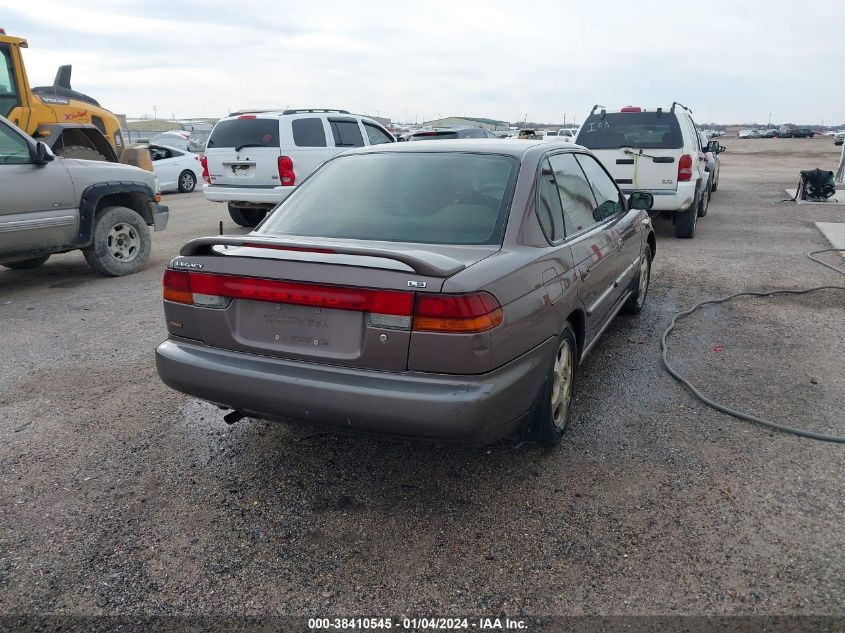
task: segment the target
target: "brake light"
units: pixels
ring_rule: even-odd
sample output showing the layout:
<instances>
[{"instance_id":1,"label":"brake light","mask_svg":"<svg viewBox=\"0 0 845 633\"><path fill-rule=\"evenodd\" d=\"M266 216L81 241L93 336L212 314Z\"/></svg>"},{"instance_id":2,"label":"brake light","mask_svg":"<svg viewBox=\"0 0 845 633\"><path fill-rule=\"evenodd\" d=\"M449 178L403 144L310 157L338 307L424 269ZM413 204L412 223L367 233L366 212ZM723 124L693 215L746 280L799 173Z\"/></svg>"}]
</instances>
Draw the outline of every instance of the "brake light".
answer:
<instances>
[{"instance_id":1,"label":"brake light","mask_svg":"<svg viewBox=\"0 0 845 633\"><path fill-rule=\"evenodd\" d=\"M200 160L203 170L202 175L203 179L207 184L211 184L210 176L209 172L208 167L207 157L203 155L199 160Z\"/></svg>"},{"instance_id":2,"label":"brake light","mask_svg":"<svg viewBox=\"0 0 845 633\"><path fill-rule=\"evenodd\" d=\"M418 294L414 313L413 330L418 331L461 333L483 332L499 325L504 320L501 306L495 297L485 292L463 295Z\"/></svg>"},{"instance_id":3,"label":"brake light","mask_svg":"<svg viewBox=\"0 0 845 633\"><path fill-rule=\"evenodd\" d=\"M163 278L163 298L168 301L192 305L193 303L193 297L190 288L189 278L187 272L177 271L166 269Z\"/></svg>"},{"instance_id":4,"label":"brake light","mask_svg":"<svg viewBox=\"0 0 845 633\"><path fill-rule=\"evenodd\" d=\"M256 115L250 115L246 114L248 115L241 115L237 118L242 119L255 119L257 118Z\"/></svg>"},{"instance_id":5,"label":"brake light","mask_svg":"<svg viewBox=\"0 0 845 633\"><path fill-rule=\"evenodd\" d=\"M692 176L692 156L685 154L680 159L678 165L678 173L677 178L678 182L683 182L690 181Z\"/></svg>"},{"instance_id":6,"label":"brake light","mask_svg":"<svg viewBox=\"0 0 845 633\"><path fill-rule=\"evenodd\" d=\"M287 156L280 156L278 159L278 169L281 182L283 186L294 186L296 179L292 159Z\"/></svg>"},{"instance_id":7,"label":"brake light","mask_svg":"<svg viewBox=\"0 0 845 633\"><path fill-rule=\"evenodd\" d=\"M626 106L621 109L621 112L642 112L642 110L640 107L630 106Z\"/></svg>"}]
</instances>

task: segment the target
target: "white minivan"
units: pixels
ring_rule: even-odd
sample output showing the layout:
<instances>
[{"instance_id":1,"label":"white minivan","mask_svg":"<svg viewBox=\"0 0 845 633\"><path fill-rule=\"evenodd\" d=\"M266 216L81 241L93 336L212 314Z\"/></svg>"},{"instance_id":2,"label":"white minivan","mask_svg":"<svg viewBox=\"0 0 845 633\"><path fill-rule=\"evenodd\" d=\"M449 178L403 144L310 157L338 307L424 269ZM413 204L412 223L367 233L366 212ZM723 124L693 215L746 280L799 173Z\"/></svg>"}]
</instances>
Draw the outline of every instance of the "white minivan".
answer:
<instances>
[{"instance_id":1,"label":"white minivan","mask_svg":"<svg viewBox=\"0 0 845 633\"><path fill-rule=\"evenodd\" d=\"M595 106L579 131L576 143L590 149L600 160L626 196L635 190L647 191L655 197L652 212L672 212L676 237L694 238L698 218L706 213L710 194L709 174L706 170L705 151L689 110L680 104L674 102L668 110L660 108L649 110L629 105L617 111L609 111L600 106Z\"/></svg>"},{"instance_id":2,"label":"white minivan","mask_svg":"<svg viewBox=\"0 0 845 633\"><path fill-rule=\"evenodd\" d=\"M258 225L268 212L287 197L297 185L329 158L349 148L395 142L395 138L376 121L342 110L310 109L237 112L219 121L211 133L202 159L205 197L210 201L227 203L231 218L240 226L253 227Z\"/></svg>"}]
</instances>

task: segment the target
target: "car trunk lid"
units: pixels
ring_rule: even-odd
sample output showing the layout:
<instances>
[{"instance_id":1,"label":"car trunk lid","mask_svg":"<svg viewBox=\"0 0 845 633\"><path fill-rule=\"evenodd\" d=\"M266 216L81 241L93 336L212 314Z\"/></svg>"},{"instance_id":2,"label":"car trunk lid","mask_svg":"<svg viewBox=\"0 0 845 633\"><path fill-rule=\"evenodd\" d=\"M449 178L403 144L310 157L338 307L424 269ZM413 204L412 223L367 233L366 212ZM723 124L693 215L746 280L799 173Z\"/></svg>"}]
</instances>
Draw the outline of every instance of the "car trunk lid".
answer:
<instances>
[{"instance_id":1,"label":"car trunk lid","mask_svg":"<svg viewBox=\"0 0 845 633\"><path fill-rule=\"evenodd\" d=\"M224 120L215 127L208 141L205 153L211 185L238 187L269 187L281 185L278 165L281 154L279 138L279 120L275 118L258 118L254 115L242 115L237 118Z\"/></svg>"},{"instance_id":2,"label":"car trunk lid","mask_svg":"<svg viewBox=\"0 0 845 633\"><path fill-rule=\"evenodd\" d=\"M221 237L195 239L182 249L182 256L171 261L171 269L189 274L194 308L167 302L168 322L177 321L181 326L170 333L204 341L206 345L277 357L382 370L402 371L407 368L414 302L419 293L439 293L446 279L499 250L500 246L466 246L381 243L331 239L307 240L261 236Z\"/></svg>"}]
</instances>

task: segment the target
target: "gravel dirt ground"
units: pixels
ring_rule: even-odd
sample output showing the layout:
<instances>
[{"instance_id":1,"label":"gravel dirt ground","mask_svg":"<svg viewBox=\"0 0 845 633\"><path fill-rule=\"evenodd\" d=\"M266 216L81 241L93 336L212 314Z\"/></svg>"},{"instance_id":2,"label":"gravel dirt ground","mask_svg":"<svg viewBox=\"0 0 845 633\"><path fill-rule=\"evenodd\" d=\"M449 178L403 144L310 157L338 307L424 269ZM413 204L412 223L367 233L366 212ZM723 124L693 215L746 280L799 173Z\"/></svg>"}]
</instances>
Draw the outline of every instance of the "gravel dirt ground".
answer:
<instances>
[{"instance_id":1,"label":"gravel dirt ground","mask_svg":"<svg viewBox=\"0 0 845 633\"><path fill-rule=\"evenodd\" d=\"M37 271L0 270L0 504L0 614L407 615L492 614L845 614L845 453L842 447L775 433L719 414L700 404L661 369L658 339L673 313L706 298L741 290L843 283L843 278L807 260L804 253L827 246L813 221L845 221L845 208L777 203L802 169L835 167L838 154L829 139L723 139L721 183L693 241L674 239L670 221L657 220L658 247L648 307L640 317L619 317L583 365L574 421L561 447L547 451L509 441L478 449L319 433L308 427L246 420L229 428L216 408L164 388L154 371L153 348L166 337L159 296L162 267L190 237L216 233L219 219L228 232L238 232L222 206L206 202L200 194L166 196L172 215L167 231L155 235L150 265L140 274L115 280L95 275L79 253L56 256ZM818 430L845 435L845 294L831 291L806 296L740 301L696 312L672 336L672 360L708 393L730 404Z\"/></svg>"}]
</instances>

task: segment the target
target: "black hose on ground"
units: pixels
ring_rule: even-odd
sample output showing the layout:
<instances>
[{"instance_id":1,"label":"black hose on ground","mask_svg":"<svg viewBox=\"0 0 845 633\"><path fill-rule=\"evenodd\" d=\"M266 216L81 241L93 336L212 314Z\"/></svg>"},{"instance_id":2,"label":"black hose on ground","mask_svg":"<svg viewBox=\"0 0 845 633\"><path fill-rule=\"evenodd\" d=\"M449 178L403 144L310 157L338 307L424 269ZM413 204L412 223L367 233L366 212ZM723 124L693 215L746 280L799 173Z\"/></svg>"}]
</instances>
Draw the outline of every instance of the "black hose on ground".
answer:
<instances>
[{"instance_id":1,"label":"black hose on ground","mask_svg":"<svg viewBox=\"0 0 845 633\"><path fill-rule=\"evenodd\" d=\"M749 291L738 292L718 299L713 299L700 302L689 309L675 314L668 327L664 332L661 339L662 359L664 365L669 374L686 387L700 400L711 408L736 418L777 430L816 440L838 443L845 443L845 436L838 436L825 434L785 425L761 418L738 410L719 403L707 397L692 383L677 372L670 364L668 358L669 346L667 340L669 335L675 327L678 320L684 318L705 305L723 303L742 296L765 297L780 294L804 294L824 290L845 290L845 286L826 285L802 289L779 289L761 292ZM818 259L814 255L831 252L845 252L845 249L832 248L810 252L807 256L813 261L839 273L845 275L845 271Z\"/></svg>"}]
</instances>

